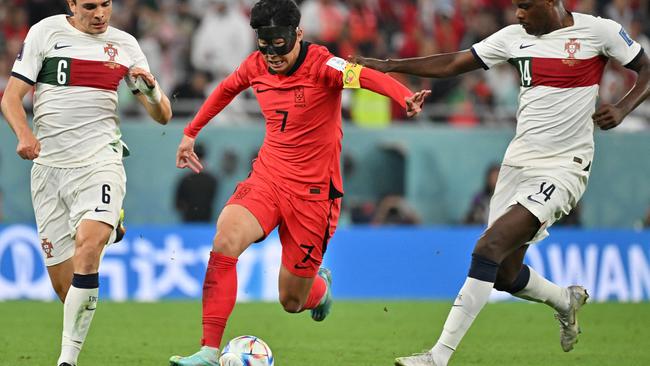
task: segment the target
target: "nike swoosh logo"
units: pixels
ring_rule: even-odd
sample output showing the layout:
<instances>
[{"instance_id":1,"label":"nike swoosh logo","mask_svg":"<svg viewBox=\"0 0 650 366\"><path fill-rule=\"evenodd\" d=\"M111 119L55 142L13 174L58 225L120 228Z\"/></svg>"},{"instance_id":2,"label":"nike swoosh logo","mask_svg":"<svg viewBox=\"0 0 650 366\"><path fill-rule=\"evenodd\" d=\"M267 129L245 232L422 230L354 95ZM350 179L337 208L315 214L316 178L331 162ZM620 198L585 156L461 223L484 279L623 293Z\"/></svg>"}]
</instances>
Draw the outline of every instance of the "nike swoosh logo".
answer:
<instances>
[{"instance_id":1,"label":"nike swoosh logo","mask_svg":"<svg viewBox=\"0 0 650 366\"><path fill-rule=\"evenodd\" d=\"M97 206L94 211L97 212L107 212L110 210L106 209L99 209Z\"/></svg>"},{"instance_id":2,"label":"nike swoosh logo","mask_svg":"<svg viewBox=\"0 0 650 366\"><path fill-rule=\"evenodd\" d=\"M85 310L89 311L93 311L96 310L96 307L92 308L87 305L85 306Z\"/></svg>"},{"instance_id":3,"label":"nike swoosh logo","mask_svg":"<svg viewBox=\"0 0 650 366\"><path fill-rule=\"evenodd\" d=\"M526 198L531 201L539 204L542 205L542 203L538 201L533 198L532 199L532 195L530 195Z\"/></svg>"},{"instance_id":4,"label":"nike swoosh logo","mask_svg":"<svg viewBox=\"0 0 650 366\"><path fill-rule=\"evenodd\" d=\"M71 45L61 45L58 43L57 42L54 46L54 49L57 50L73 46Z\"/></svg>"},{"instance_id":5,"label":"nike swoosh logo","mask_svg":"<svg viewBox=\"0 0 650 366\"><path fill-rule=\"evenodd\" d=\"M272 90L274 90L270 88L266 89L261 89L257 88L256 91L258 93L262 93Z\"/></svg>"},{"instance_id":6,"label":"nike swoosh logo","mask_svg":"<svg viewBox=\"0 0 650 366\"><path fill-rule=\"evenodd\" d=\"M531 47L535 45L536 44L532 44L526 45L522 44L518 47L521 49L523 49Z\"/></svg>"}]
</instances>

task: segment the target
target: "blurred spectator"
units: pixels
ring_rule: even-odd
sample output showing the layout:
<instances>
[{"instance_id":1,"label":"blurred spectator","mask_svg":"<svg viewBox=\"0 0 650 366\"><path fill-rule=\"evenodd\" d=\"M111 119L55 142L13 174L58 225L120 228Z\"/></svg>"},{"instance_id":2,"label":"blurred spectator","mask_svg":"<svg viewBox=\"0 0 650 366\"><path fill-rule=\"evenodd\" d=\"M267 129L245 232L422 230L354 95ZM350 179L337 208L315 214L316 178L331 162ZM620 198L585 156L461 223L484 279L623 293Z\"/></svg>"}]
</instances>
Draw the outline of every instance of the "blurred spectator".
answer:
<instances>
[{"instance_id":1,"label":"blurred spectator","mask_svg":"<svg viewBox=\"0 0 650 366\"><path fill-rule=\"evenodd\" d=\"M489 166L486 171L482 190L475 194L471 202L470 208L465 217L464 224L473 225L486 225L488 221L489 209L489 205L495 189L500 167L501 166L495 163Z\"/></svg>"},{"instance_id":2,"label":"blurred spectator","mask_svg":"<svg viewBox=\"0 0 650 366\"><path fill-rule=\"evenodd\" d=\"M3 192L0 188L0 222L1 224L4 220L3 207Z\"/></svg>"},{"instance_id":3,"label":"blurred spectator","mask_svg":"<svg viewBox=\"0 0 650 366\"><path fill-rule=\"evenodd\" d=\"M207 96L206 92L208 88L211 78L206 71L193 71L187 81L177 86L172 93L172 102L174 106L174 116L180 118L185 118L193 116L198 110Z\"/></svg>"},{"instance_id":4,"label":"blurred spectator","mask_svg":"<svg viewBox=\"0 0 650 366\"><path fill-rule=\"evenodd\" d=\"M214 212L213 208L215 199L218 189L218 179L211 173L205 169L197 174L190 172L185 174L178 183L175 198L175 206L181 217L183 222L211 222L216 219L212 216ZM205 153L205 148L202 144L198 143L194 147L195 152L205 167L203 160Z\"/></svg>"},{"instance_id":5,"label":"blurred spectator","mask_svg":"<svg viewBox=\"0 0 650 366\"><path fill-rule=\"evenodd\" d=\"M343 200L343 207L350 207L344 211L348 212L349 210L350 221L352 224L363 225L372 223L375 216L376 206L374 202L368 201L360 201L353 199Z\"/></svg>"},{"instance_id":6,"label":"blurred spectator","mask_svg":"<svg viewBox=\"0 0 650 366\"><path fill-rule=\"evenodd\" d=\"M378 225L416 225L420 224L421 220L414 208L410 206L404 197L396 195L388 195L382 199L378 205L373 218L373 224Z\"/></svg>"},{"instance_id":7,"label":"blurred spectator","mask_svg":"<svg viewBox=\"0 0 650 366\"><path fill-rule=\"evenodd\" d=\"M340 56L345 57L349 54L353 54L357 53L364 54L371 54L384 53L377 50L379 43L378 23L377 14L377 10L372 7L370 1L364 0L349 0L349 13L346 26L345 45L347 49L340 49Z\"/></svg>"},{"instance_id":8,"label":"blurred spectator","mask_svg":"<svg viewBox=\"0 0 650 366\"><path fill-rule=\"evenodd\" d=\"M26 0L24 3L24 7L28 14L27 18L29 23L28 26L32 26L41 20L52 15L70 13L65 0ZM13 1L20 6L20 1Z\"/></svg>"},{"instance_id":9,"label":"blurred spectator","mask_svg":"<svg viewBox=\"0 0 650 366\"><path fill-rule=\"evenodd\" d=\"M195 69L211 73L219 81L236 69L240 63L254 48L253 32L248 24L248 20L234 1L224 0L209 0L202 19L198 28L195 32L192 41L192 48L191 59L192 65Z\"/></svg>"},{"instance_id":10,"label":"blurred spectator","mask_svg":"<svg viewBox=\"0 0 650 366\"><path fill-rule=\"evenodd\" d=\"M326 46L332 54L340 56L339 42L341 42L344 28L348 15L347 9L339 2L335 0L305 0L301 6L301 27L303 28L305 40ZM341 55L344 57L348 55Z\"/></svg>"},{"instance_id":11,"label":"blurred spectator","mask_svg":"<svg viewBox=\"0 0 650 366\"><path fill-rule=\"evenodd\" d=\"M629 0L611 0L606 6L604 10L604 16L621 24L625 30L629 30L631 25L634 12L632 8Z\"/></svg>"}]
</instances>

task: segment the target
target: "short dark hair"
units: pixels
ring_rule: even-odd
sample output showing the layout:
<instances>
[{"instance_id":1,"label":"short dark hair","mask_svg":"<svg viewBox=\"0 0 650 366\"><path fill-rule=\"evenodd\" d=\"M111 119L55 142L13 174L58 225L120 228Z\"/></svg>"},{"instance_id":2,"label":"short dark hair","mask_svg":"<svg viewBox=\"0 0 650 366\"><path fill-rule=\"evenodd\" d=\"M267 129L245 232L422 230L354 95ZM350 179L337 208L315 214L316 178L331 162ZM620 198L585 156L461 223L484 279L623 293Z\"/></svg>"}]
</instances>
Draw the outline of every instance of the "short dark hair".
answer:
<instances>
[{"instance_id":1,"label":"short dark hair","mask_svg":"<svg viewBox=\"0 0 650 366\"><path fill-rule=\"evenodd\" d=\"M292 0L259 0L253 7L251 11L250 26L254 29L261 27L274 25L275 26L289 26L294 28L299 26L301 17L300 11L296 3Z\"/></svg>"}]
</instances>

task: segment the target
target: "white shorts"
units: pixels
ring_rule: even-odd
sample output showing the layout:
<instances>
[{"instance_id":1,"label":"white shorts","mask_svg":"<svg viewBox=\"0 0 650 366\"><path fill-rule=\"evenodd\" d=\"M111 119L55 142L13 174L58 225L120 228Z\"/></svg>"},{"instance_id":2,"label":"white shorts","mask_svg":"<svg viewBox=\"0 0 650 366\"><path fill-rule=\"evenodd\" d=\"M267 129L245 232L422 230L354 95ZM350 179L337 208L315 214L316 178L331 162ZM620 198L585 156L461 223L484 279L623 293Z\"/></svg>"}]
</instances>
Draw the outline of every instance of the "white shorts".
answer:
<instances>
[{"instance_id":1,"label":"white shorts","mask_svg":"<svg viewBox=\"0 0 650 366\"><path fill-rule=\"evenodd\" d=\"M589 175L589 171L584 171L579 168L557 167L552 168L544 167L516 167L505 165L501 165L494 194L490 202L490 210L488 220L488 227L497 219L505 213L510 206L519 203L539 219L542 225L536 235L526 244L532 244L542 240L549 235L546 229L573 209L585 191Z\"/></svg>"},{"instance_id":2,"label":"white shorts","mask_svg":"<svg viewBox=\"0 0 650 366\"><path fill-rule=\"evenodd\" d=\"M116 228L118 222L123 199L126 191L126 176L122 163L112 161L99 163L84 167L67 169L34 164L31 171L31 187L32 199L39 236L41 243L46 266L56 265L72 257L75 250L75 235L81 220L85 219L103 222ZM108 242L113 243L116 234L114 229Z\"/></svg>"}]
</instances>

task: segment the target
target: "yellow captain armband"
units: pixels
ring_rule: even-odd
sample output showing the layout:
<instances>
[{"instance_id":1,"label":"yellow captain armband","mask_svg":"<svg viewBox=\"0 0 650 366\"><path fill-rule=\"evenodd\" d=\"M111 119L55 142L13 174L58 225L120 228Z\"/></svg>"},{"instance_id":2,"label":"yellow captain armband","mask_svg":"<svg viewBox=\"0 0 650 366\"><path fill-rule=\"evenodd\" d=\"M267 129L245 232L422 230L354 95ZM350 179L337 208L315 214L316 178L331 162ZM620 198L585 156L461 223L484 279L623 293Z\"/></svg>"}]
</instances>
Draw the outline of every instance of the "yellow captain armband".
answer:
<instances>
[{"instance_id":1,"label":"yellow captain armband","mask_svg":"<svg viewBox=\"0 0 650 366\"><path fill-rule=\"evenodd\" d=\"M342 71L343 83L343 87L346 89L353 88L351 89L360 88L360 76L363 66L358 64L346 63L344 70Z\"/></svg>"}]
</instances>

